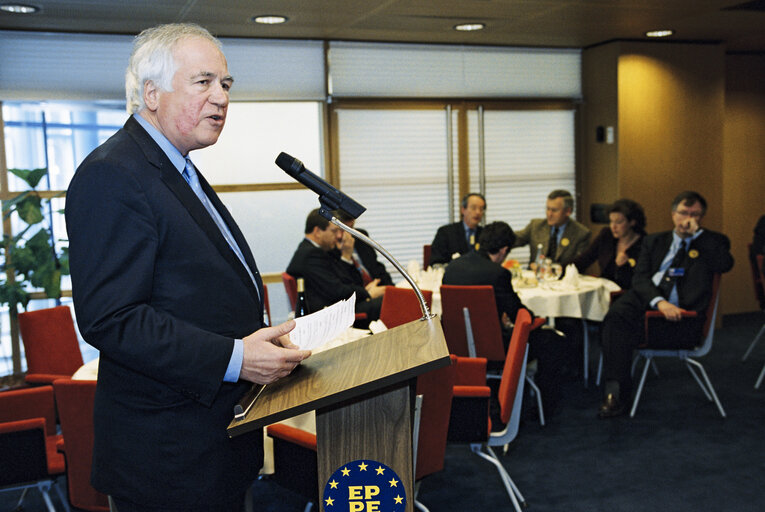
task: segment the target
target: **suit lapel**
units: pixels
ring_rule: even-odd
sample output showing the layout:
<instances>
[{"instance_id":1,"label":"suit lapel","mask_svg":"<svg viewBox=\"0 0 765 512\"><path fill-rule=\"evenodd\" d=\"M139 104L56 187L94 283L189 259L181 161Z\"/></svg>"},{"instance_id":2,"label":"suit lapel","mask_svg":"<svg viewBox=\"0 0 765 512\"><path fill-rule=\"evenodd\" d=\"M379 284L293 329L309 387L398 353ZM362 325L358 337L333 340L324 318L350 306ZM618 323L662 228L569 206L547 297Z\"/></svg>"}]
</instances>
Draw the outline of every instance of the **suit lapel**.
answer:
<instances>
[{"instance_id":1,"label":"suit lapel","mask_svg":"<svg viewBox=\"0 0 765 512\"><path fill-rule=\"evenodd\" d=\"M259 298L263 296L262 283L252 255L243 236L230 215L201 173L198 172L199 179L206 194L226 222L242 252L255 278L255 285L240 261L223 236L215 222L191 188L161 149L132 116L125 125L126 129L140 146L149 163L158 168L160 179L169 188L210 240L225 260L232 266L255 299L262 304Z\"/></svg>"},{"instance_id":2,"label":"suit lapel","mask_svg":"<svg viewBox=\"0 0 765 512\"><path fill-rule=\"evenodd\" d=\"M263 287L262 280L255 261L248 244L237 224L223 203L201 173L198 170L198 176L202 187L205 193L228 227L248 265L256 282L258 296L263 298ZM249 275L242 265L239 259L228 245L214 221L212 221L218 236L224 243L228 253L233 259L231 260L238 271L241 270L240 274L245 276L247 282L253 282ZM206 210L202 208L209 219L210 217Z\"/></svg>"},{"instance_id":3,"label":"suit lapel","mask_svg":"<svg viewBox=\"0 0 765 512\"><path fill-rule=\"evenodd\" d=\"M663 234L655 246L653 253L654 262L653 267L653 273L657 272L661 267L661 265L671 246L673 239L672 230Z\"/></svg>"}]
</instances>

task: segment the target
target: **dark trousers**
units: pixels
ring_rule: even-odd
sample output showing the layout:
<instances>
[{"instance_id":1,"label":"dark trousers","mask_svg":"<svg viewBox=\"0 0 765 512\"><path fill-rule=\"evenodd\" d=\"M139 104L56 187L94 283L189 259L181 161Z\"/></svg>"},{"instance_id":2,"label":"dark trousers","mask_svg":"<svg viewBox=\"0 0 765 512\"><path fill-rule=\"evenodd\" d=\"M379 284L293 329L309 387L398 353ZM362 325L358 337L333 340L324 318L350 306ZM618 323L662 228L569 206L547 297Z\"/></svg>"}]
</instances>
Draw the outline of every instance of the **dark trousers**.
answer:
<instances>
[{"instance_id":1,"label":"dark trousers","mask_svg":"<svg viewBox=\"0 0 765 512\"><path fill-rule=\"evenodd\" d=\"M699 343L704 321L702 316L677 322L672 322L661 319L652 320L649 325L649 338L646 344L645 306L636 294L631 291L621 296L611 305L602 326L603 374L604 381L615 381L619 383L621 398L629 398L632 391L631 369L634 349L642 346L658 349L690 349Z\"/></svg>"}]
</instances>

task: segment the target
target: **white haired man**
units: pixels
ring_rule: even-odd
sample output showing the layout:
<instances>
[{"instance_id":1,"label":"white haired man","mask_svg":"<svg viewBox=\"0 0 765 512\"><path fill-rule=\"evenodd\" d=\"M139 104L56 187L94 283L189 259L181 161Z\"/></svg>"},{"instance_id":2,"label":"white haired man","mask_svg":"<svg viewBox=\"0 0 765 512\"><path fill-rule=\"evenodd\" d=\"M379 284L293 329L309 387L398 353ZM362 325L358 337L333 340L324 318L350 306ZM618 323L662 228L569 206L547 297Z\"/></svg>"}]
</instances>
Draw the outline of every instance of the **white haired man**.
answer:
<instances>
[{"instance_id":1,"label":"white haired man","mask_svg":"<svg viewBox=\"0 0 765 512\"><path fill-rule=\"evenodd\" d=\"M252 383L268 384L290 373L310 352L296 349L287 337L295 322L267 328L263 320L263 286L253 256L236 223L189 158L189 152L215 143L225 123L232 79L218 41L203 28L189 24L171 24L148 29L137 36L126 76L127 108L132 115L122 129L88 156L78 168L67 193L66 210L74 304L82 337L101 351L94 415L95 442L91 482L96 489L110 495L113 511L241 511L246 491L256 477L262 460L262 434L258 431L229 440L226 430L235 406Z\"/></svg>"}]
</instances>

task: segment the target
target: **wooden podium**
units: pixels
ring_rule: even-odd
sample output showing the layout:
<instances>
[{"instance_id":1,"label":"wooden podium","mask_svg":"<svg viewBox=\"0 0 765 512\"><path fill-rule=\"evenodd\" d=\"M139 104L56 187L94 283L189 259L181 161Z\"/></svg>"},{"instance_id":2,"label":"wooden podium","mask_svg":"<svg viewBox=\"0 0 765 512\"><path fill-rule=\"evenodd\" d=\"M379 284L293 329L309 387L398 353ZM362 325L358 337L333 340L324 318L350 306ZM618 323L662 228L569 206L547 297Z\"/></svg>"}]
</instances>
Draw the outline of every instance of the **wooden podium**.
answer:
<instances>
[{"instance_id":1,"label":"wooden podium","mask_svg":"<svg viewBox=\"0 0 765 512\"><path fill-rule=\"evenodd\" d=\"M427 321L417 320L375 335L313 355L305 361L289 376L265 387L243 419L232 421L227 430L231 437L263 427L312 410L316 411L317 448L320 507L324 511L322 499L324 486L332 473L348 462L361 459L373 460L391 467L402 480L406 494L406 512L412 512L414 503L413 486L412 415L415 377L425 372L449 365L450 359L439 319L435 317Z\"/></svg>"}]
</instances>

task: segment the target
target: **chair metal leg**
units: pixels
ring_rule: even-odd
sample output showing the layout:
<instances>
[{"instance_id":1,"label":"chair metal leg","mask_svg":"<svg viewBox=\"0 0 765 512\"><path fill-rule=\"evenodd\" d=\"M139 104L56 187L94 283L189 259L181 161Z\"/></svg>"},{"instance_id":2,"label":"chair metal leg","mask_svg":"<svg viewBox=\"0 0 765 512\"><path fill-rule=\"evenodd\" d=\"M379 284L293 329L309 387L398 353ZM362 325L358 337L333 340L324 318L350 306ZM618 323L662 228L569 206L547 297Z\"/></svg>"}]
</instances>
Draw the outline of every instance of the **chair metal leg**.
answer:
<instances>
[{"instance_id":1,"label":"chair metal leg","mask_svg":"<svg viewBox=\"0 0 765 512\"><path fill-rule=\"evenodd\" d=\"M69 504L68 499L66 495L62 490L61 485L61 479L56 479L53 483L53 485L65 511L70 512L71 510Z\"/></svg>"},{"instance_id":2,"label":"chair metal leg","mask_svg":"<svg viewBox=\"0 0 765 512\"><path fill-rule=\"evenodd\" d=\"M541 426L545 426L545 423L543 407L540 390L533 380L527 374L525 377L526 381L532 389L532 392L535 394L537 402L540 422Z\"/></svg>"},{"instance_id":3,"label":"chair metal leg","mask_svg":"<svg viewBox=\"0 0 765 512\"><path fill-rule=\"evenodd\" d=\"M685 359L686 365L688 369L696 381L697 383L704 393L706 397L710 402L714 401L712 396L708 390L706 385L703 382L694 369L690 364L688 359Z\"/></svg>"},{"instance_id":4,"label":"chair metal leg","mask_svg":"<svg viewBox=\"0 0 765 512\"><path fill-rule=\"evenodd\" d=\"M21 496L20 496L16 506L13 510L21 510L23 507L23 502L29 490L28 486L24 487L23 487Z\"/></svg>"},{"instance_id":5,"label":"chair metal leg","mask_svg":"<svg viewBox=\"0 0 765 512\"><path fill-rule=\"evenodd\" d=\"M754 387L758 390L765 376L765 365L763 365L763 367L761 371Z\"/></svg>"},{"instance_id":6,"label":"chair metal leg","mask_svg":"<svg viewBox=\"0 0 765 512\"><path fill-rule=\"evenodd\" d=\"M480 444L471 444L471 450L479 456L490 462L496 467L505 486L516 512L522 512L521 505L525 508L527 504L524 498L502 464L489 446ZM481 449L485 447L488 453L484 453Z\"/></svg>"},{"instance_id":7,"label":"chair metal leg","mask_svg":"<svg viewBox=\"0 0 765 512\"><path fill-rule=\"evenodd\" d=\"M653 358L649 356L646 360L638 387L632 406L630 413L630 417L634 417L636 410L643 388L649 367L651 364ZM633 369L634 367L634 361L633 363Z\"/></svg>"},{"instance_id":8,"label":"chair metal leg","mask_svg":"<svg viewBox=\"0 0 765 512\"><path fill-rule=\"evenodd\" d=\"M765 332L765 325L764 323L756 336L750 344L748 348L744 354L742 358L742 362L746 360L759 340Z\"/></svg>"},{"instance_id":9,"label":"chair metal leg","mask_svg":"<svg viewBox=\"0 0 765 512\"><path fill-rule=\"evenodd\" d=\"M49 512L56 512L49 494L52 482L49 480L37 482L38 489L42 495L44 501Z\"/></svg>"},{"instance_id":10,"label":"chair metal leg","mask_svg":"<svg viewBox=\"0 0 765 512\"><path fill-rule=\"evenodd\" d=\"M420 502L417 499L421 485L421 481L417 481L419 482L415 482L414 489L414 508L423 512L430 512L428 508Z\"/></svg>"},{"instance_id":11,"label":"chair metal leg","mask_svg":"<svg viewBox=\"0 0 765 512\"><path fill-rule=\"evenodd\" d=\"M726 414L721 403L718 398L714 389L706 373L702 364L697 361L690 358L686 358L685 362L696 366L700 372L703 378L709 392L712 396L714 401L717 406L720 413L723 418L725 418Z\"/></svg>"},{"instance_id":12,"label":"chair metal leg","mask_svg":"<svg viewBox=\"0 0 765 512\"><path fill-rule=\"evenodd\" d=\"M596 386L600 386L602 374L603 364L603 356L602 349L599 358L597 373L596 380Z\"/></svg>"},{"instance_id":13,"label":"chair metal leg","mask_svg":"<svg viewBox=\"0 0 765 512\"><path fill-rule=\"evenodd\" d=\"M588 387L589 367L589 344L588 325L586 319L582 318L583 334L583 370L584 388Z\"/></svg>"}]
</instances>

